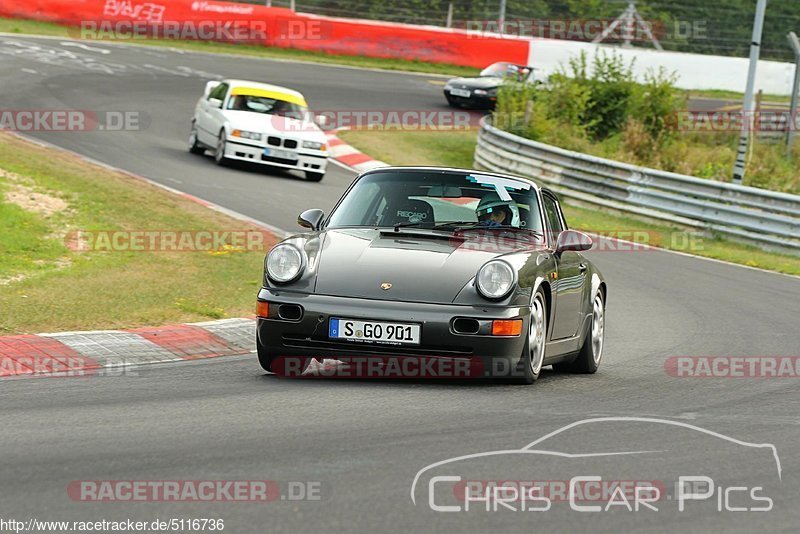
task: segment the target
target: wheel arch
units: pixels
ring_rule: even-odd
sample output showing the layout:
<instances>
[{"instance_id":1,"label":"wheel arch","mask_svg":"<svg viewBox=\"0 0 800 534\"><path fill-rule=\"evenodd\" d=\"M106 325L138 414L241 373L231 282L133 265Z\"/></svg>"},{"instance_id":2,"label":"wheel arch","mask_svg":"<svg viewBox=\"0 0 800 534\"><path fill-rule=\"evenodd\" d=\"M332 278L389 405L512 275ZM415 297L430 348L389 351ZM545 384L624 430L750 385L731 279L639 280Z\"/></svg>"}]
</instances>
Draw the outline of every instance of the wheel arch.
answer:
<instances>
[{"instance_id":1,"label":"wheel arch","mask_svg":"<svg viewBox=\"0 0 800 534\"><path fill-rule=\"evenodd\" d=\"M552 302L552 289L549 282L544 278L537 287L537 292L540 287L543 291L545 299L545 306L546 322L548 329L548 335L552 330L551 318ZM533 294L535 295L535 290Z\"/></svg>"}]
</instances>

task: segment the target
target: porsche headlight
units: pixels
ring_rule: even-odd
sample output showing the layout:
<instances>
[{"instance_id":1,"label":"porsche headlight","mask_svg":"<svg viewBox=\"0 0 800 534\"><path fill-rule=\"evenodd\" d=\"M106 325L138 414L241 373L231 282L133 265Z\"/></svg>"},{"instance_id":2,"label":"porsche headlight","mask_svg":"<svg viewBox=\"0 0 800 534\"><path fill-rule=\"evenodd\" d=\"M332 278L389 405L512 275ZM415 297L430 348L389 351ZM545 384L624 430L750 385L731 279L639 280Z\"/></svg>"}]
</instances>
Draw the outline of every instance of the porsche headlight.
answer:
<instances>
[{"instance_id":1,"label":"porsche headlight","mask_svg":"<svg viewBox=\"0 0 800 534\"><path fill-rule=\"evenodd\" d=\"M278 283L285 283L293 280L299 276L304 266L303 256L301 251L294 246L287 244L282 244L273 248L267 256L266 267L269 278Z\"/></svg>"},{"instance_id":2,"label":"porsche headlight","mask_svg":"<svg viewBox=\"0 0 800 534\"><path fill-rule=\"evenodd\" d=\"M496 260L486 262L479 270L476 276L475 282L479 293L486 298L491 299L499 299L507 295L513 287L516 280L515 271L506 261Z\"/></svg>"},{"instance_id":3,"label":"porsche headlight","mask_svg":"<svg viewBox=\"0 0 800 534\"><path fill-rule=\"evenodd\" d=\"M254 140L259 141L262 137L261 133L254 132L241 130L233 130L232 135L236 137L240 137L246 139Z\"/></svg>"},{"instance_id":4,"label":"porsche headlight","mask_svg":"<svg viewBox=\"0 0 800 534\"><path fill-rule=\"evenodd\" d=\"M304 148L318 150L325 150L327 146L323 143L319 142L307 141L303 141L302 146Z\"/></svg>"}]
</instances>

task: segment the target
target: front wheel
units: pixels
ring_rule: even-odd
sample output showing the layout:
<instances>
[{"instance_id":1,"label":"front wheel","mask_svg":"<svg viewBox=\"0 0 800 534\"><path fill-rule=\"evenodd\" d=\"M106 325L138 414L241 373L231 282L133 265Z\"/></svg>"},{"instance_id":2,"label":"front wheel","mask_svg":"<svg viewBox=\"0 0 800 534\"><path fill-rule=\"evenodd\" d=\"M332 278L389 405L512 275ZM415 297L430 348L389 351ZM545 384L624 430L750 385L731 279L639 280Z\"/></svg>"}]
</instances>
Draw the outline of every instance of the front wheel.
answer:
<instances>
[{"instance_id":1,"label":"front wheel","mask_svg":"<svg viewBox=\"0 0 800 534\"><path fill-rule=\"evenodd\" d=\"M323 178L324 177L324 173L322 173L306 171L305 174L306 180L310 182L320 182Z\"/></svg>"},{"instance_id":2,"label":"front wheel","mask_svg":"<svg viewBox=\"0 0 800 534\"><path fill-rule=\"evenodd\" d=\"M531 384L539 379L545 356L547 325L546 301L543 290L539 289L534 296L531 306L531 311L527 336L522 355L516 369L515 375L511 380L516 383Z\"/></svg>"},{"instance_id":3,"label":"front wheel","mask_svg":"<svg viewBox=\"0 0 800 534\"><path fill-rule=\"evenodd\" d=\"M554 366L555 370L575 373L592 374L596 372L601 361L604 345L605 315L605 309L603 295L599 288L593 300L593 305L591 327L590 331L578 355L572 362L566 363L561 363Z\"/></svg>"},{"instance_id":4,"label":"front wheel","mask_svg":"<svg viewBox=\"0 0 800 534\"><path fill-rule=\"evenodd\" d=\"M219 136L216 149L214 156L216 164L222 166L226 166L229 160L225 155L226 149L226 143L227 145L225 130L221 130Z\"/></svg>"},{"instance_id":5,"label":"front wheel","mask_svg":"<svg viewBox=\"0 0 800 534\"><path fill-rule=\"evenodd\" d=\"M189 140L189 152L193 154L202 154L205 152L205 148L200 144L198 140L196 123L193 121L191 125L191 130Z\"/></svg>"}]
</instances>

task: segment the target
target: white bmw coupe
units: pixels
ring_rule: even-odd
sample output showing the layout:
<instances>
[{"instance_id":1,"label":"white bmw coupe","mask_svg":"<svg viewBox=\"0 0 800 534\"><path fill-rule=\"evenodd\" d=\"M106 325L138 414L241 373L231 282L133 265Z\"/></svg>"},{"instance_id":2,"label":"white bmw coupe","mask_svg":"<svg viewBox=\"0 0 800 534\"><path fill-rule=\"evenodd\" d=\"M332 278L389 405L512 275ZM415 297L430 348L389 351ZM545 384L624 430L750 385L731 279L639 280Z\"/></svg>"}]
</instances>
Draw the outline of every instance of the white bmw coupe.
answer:
<instances>
[{"instance_id":1,"label":"white bmw coupe","mask_svg":"<svg viewBox=\"0 0 800 534\"><path fill-rule=\"evenodd\" d=\"M213 151L216 163L223 166L231 160L237 160L296 170L304 171L307 180L317 182L323 178L328 161L327 138L321 128L324 117L313 118L301 93L284 87L240 80L208 81L204 94L197 103L191 125L189 151L195 154L203 154L207 149Z\"/></svg>"}]
</instances>

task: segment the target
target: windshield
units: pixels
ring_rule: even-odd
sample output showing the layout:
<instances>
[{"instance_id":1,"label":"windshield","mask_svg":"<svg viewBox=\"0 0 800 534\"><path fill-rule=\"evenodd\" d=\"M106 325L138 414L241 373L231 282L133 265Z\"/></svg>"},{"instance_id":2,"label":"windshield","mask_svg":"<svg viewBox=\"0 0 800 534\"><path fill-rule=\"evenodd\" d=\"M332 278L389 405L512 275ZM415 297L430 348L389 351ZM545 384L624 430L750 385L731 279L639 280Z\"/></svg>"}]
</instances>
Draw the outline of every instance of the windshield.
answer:
<instances>
[{"instance_id":1,"label":"windshield","mask_svg":"<svg viewBox=\"0 0 800 534\"><path fill-rule=\"evenodd\" d=\"M521 67L512 63L502 62L491 64L481 72L479 76L490 77L499 77L503 78L507 76L516 76L518 79L523 80L530 74L531 70L529 67Z\"/></svg>"},{"instance_id":2,"label":"windshield","mask_svg":"<svg viewBox=\"0 0 800 534\"><path fill-rule=\"evenodd\" d=\"M228 103L227 109L231 110L252 112L257 113L302 118L307 110L305 106L279 99L262 96L248 95L239 94L231 97Z\"/></svg>"},{"instance_id":3,"label":"windshield","mask_svg":"<svg viewBox=\"0 0 800 534\"><path fill-rule=\"evenodd\" d=\"M478 171L464 172L435 170L427 171L394 171L370 173L360 179L348 193L331 216L327 227L417 227L455 230L468 228L527 229L540 235L542 228L538 199L535 189L525 181L482 174Z\"/></svg>"},{"instance_id":4,"label":"windshield","mask_svg":"<svg viewBox=\"0 0 800 534\"><path fill-rule=\"evenodd\" d=\"M503 77L508 74L510 74L509 70L511 69L512 71L518 67L510 63L501 62L499 63L495 63L489 66L482 71L481 70L480 76L486 76Z\"/></svg>"}]
</instances>

